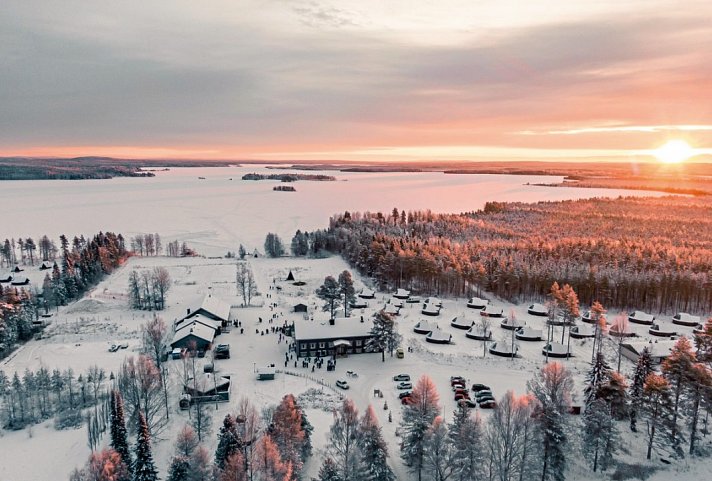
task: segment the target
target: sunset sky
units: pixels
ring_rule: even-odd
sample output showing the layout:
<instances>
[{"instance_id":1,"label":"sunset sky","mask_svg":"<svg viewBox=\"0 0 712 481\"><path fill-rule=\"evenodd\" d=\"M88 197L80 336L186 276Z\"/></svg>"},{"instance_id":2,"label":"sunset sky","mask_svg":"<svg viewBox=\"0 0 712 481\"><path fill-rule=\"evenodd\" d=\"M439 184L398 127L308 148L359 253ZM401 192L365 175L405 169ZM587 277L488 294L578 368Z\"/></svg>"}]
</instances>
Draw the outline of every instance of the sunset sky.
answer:
<instances>
[{"instance_id":1,"label":"sunset sky","mask_svg":"<svg viewBox=\"0 0 712 481\"><path fill-rule=\"evenodd\" d=\"M654 160L650 153L670 139L683 139L695 148L696 160L712 161L712 8L711 0L580 0L526 2L519 0L254 0L210 1L155 0L109 2L7 0L0 10L0 156L19 155L50 156L106 155L120 157L289 160L293 159L392 160Z\"/></svg>"}]
</instances>

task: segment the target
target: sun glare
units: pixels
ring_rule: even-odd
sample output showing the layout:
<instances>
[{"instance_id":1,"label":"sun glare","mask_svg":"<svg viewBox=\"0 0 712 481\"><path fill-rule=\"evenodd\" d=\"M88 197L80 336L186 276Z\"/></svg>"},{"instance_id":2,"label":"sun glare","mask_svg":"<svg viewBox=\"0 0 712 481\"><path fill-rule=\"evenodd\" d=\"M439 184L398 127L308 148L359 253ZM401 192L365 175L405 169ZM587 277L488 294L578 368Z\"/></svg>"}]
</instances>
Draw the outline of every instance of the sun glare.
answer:
<instances>
[{"instance_id":1,"label":"sun glare","mask_svg":"<svg viewBox=\"0 0 712 481\"><path fill-rule=\"evenodd\" d=\"M694 155L694 150L688 143L683 140L670 140L665 144L653 152L653 153L658 160L663 163L674 164L683 162Z\"/></svg>"}]
</instances>

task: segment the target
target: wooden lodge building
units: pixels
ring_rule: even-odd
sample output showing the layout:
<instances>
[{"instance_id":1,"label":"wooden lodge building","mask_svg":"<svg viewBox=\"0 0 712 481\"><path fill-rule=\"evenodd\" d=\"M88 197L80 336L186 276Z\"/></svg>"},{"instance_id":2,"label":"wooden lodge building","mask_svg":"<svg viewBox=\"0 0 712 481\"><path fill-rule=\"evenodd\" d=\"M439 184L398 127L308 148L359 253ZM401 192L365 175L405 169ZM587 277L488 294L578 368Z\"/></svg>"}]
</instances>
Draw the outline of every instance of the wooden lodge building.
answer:
<instances>
[{"instance_id":1,"label":"wooden lodge building","mask_svg":"<svg viewBox=\"0 0 712 481\"><path fill-rule=\"evenodd\" d=\"M301 320L294 323L294 336L298 358L311 357L325 357L329 356L340 357L367 352L366 345L371 336L371 332L373 325L370 320L362 322L357 316L347 318L338 318L327 321L317 321Z\"/></svg>"}]
</instances>

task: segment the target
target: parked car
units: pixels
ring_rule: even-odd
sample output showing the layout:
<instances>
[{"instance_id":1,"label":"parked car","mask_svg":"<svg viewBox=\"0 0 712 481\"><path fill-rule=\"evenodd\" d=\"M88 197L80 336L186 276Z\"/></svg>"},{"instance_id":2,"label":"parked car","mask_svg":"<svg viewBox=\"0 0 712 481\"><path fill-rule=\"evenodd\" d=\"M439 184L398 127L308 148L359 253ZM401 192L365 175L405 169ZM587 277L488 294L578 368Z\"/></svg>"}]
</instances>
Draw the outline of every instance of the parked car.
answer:
<instances>
[{"instance_id":1,"label":"parked car","mask_svg":"<svg viewBox=\"0 0 712 481\"><path fill-rule=\"evenodd\" d=\"M412 383L408 382L399 382L401 383L397 384L397 389L402 390L408 390L413 388Z\"/></svg>"},{"instance_id":2,"label":"parked car","mask_svg":"<svg viewBox=\"0 0 712 481\"><path fill-rule=\"evenodd\" d=\"M401 404L404 405L409 405L414 403L414 401L411 396L407 396L401 399Z\"/></svg>"},{"instance_id":3,"label":"parked car","mask_svg":"<svg viewBox=\"0 0 712 481\"><path fill-rule=\"evenodd\" d=\"M128 342L124 342L118 345L120 346L117 346L121 349L127 349L128 347Z\"/></svg>"},{"instance_id":4,"label":"parked car","mask_svg":"<svg viewBox=\"0 0 712 481\"><path fill-rule=\"evenodd\" d=\"M214 366L212 363L208 363L203 366L203 372L206 373L213 373L214 371Z\"/></svg>"},{"instance_id":5,"label":"parked car","mask_svg":"<svg viewBox=\"0 0 712 481\"><path fill-rule=\"evenodd\" d=\"M108 348L109 352L114 352L118 351L119 347L117 344L113 344Z\"/></svg>"},{"instance_id":6,"label":"parked car","mask_svg":"<svg viewBox=\"0 0 712 481\"><path fill-rule=\"evenodd\" d=\"M457 401L459 407L474 408L478 407L476 402L471 400L472 399L461 399Z\"/></svg>"},{"instance_id":7,"label":"parked car","mask_svg":"<svg viewBox=\"0 0 712 481\"><path fill-rule=\"evenodd\" d=\"M400 393L399 394L399 399L403 399L405 397L411 396L412 394L412 392L410 391L405 391Z\"/></svg>"},{"instance_id":8,"label":"parked car","mask_svg":"<svg viewBox=\"0 0 712 481\"><path fill-rule=\"evenodd\" d=\"M475 399L478 403L486 401L493 401L495 400L494 396L490 395L484 395L486 396L476 397Z\"/></svg>"},{"instance_id":9,"label":"parked car","mask_svg":"<svg viewBox=\"0 0 712 481\"><path fill-rule=\"evenodd\" d=\"M477 392L485 390L490 390L490 387L486 385L477 383L472 385L472 391Z\"/></svg>"},{"instance_id":10,"label":"parked car","mask_svg":"<svg viewBox=\"0 0 712 481\"><path fill-rule=\"evenodd\" d=\"M481 390L483 391L478 391L475 395L476 399L478 399L478 400L483 397L494 397L492 392L489 390Z\"/></svg>"},{"instance_id":11,"label":"parked car","mask_svg":"<svg viewBox=\"0 0 712 481\"><path fill-rule=\"evenodd\" d=\"M466 389L454 389L454 394L467 394L469 397L469 391Z\"/></svg>"},{"instance_id":12,"label":"parked car","mask_svg":"<svg viewBox=\"0 0 712 481\"><path fill-rule=\"evenodd\" d=\"M397 348L396 351L396 357L400 359L403 359L404 357L404 352L402 348Z\"/></svg>"},{"instance_id":13,"label":"parked car","mask_svg":"<svg viewBox=\"0 0 712 481\"><path fill-rule=\"evenodd\" d=\"M399 374L393 377L393 381L410 381L410 376L407 374Z\"/></svg>"},{"instance_id":14,"label":"parked car","mask_svg":"<svg viewBox=\"0 0 712 481\"><path fill-rule=\"evenodd\" d=\"M184 351L180 348L176 348L171 351L171 358L175 360L177 360L181 359Z\"/></svg>"},{"instance_id":15,"label":"parked car","mask_svg":"<svg viewBox=\"0 0 712 481\"><path fill-rule=\"evenodd\" d=\"M469 394L465 393L457 393L459 394L455 394L454 400L457 401L461 400L462 399L470 399Z\"/></svg>"},{"instance_id":16,"label":"parked car","mask_svg":"<svg viewBox=\"0 0 712 481\"><path fill-rule=\"evenodd\" d=\"M460 376L451 376L450 379L451 385L458 384L464 384L466 383L466 379L464 377Z\"/></svg>"},{"instance_id":17,"label":"parked car","mask_svg":"<svg viewBox=\"0 0 712 481\"><path fill-rule=\"evenodd\" d=\"M492 409L496 407L496 402L493 400L487 400L479 402L479 407L483 409Z\"/></svg>"},{"instance_id":18,"label":"parked car","mask_svg":"<svg viewBox=\"0 0 712 481\"><path fill-rule=\"evenodd\" d=\"M452 385L452 390L455 391L459 390L463 390L467 391L467 388L465 384L459 383L457 383Z\"/></svg>"},{"instance_id":19,"label":"parked car","mask_svg":"<svg viewBox=\"0 0 712 481\"><path fill-rule=\"evenodd\" d=\"M197 354L198 358L204 358L206 353L205 354L205 350L198 350Z\"/></svg>"},{"instance_id":20,"label":"parked car","mask_svg":"<svg viewBox=\"0 0 712 481\"><path fill-rule=\"evenodd\" d=\"M336 386L340 388L345 390L349 389L349 384L344 380L337 380L336 382Z\"/></svg>"},{"instance_id":21,"label":"parked car","mask_svg":"<svg viewBox=\"0 0 712 481\"><path fill-rule=\"evenodd\" d=\"M214 359L229 359L230 357L230 345L228 344L218 344L214 350Z\"/></svg>"}]
</instances>

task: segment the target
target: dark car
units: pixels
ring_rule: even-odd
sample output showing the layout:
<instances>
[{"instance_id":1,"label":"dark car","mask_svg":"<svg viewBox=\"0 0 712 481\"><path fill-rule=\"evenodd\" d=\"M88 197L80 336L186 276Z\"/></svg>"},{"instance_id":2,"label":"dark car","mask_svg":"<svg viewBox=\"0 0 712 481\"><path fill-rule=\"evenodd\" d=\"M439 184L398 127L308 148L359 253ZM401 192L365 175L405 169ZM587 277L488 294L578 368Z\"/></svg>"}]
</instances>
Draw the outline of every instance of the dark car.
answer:
<instances>
[{"instance_id":1,"label":"dark car","mask_svg":"<svg viewBox=\"0 0 712 481\"><path fill-rule=\"evenodd\" d=\"M458 406L463 407L470 408L474 408L478 407L476 402L469 399L461 399L457 401L458 405Z\"/></svg>"},{"instance_id":2,"label":"dark car","mask_svg":"<svg viewBox=\"0 0 712 481\"><path fill-rule=\"evenodd\" d=\"M402 398L408 397L412 395L412 392L410 391L407 391L399 393L399 399L404 399Z\"/></svg>"},{"instance_id":3,"label":"dark car","mask_svg":"<svg viewBox=\"0 0 712 481\"><path fill-rule=\"evenodd\" d=\"M214 359L229 359L230 357L230 345L228 344L218 344L214 350Z\"/></svg>"},{"instance_id":4,"label":"dark car","mask_svg":"<svg viewBox=\"0 0 712 481\"><path fill-rule=\"evenodd\" d=\"M454 400L457 401L464 399L470 399L469 394L465 393L460 393L455 395Z\"/></svg>"},{"instance_id":5,"label":"dark car","mask_svg":"<svg viewBox=\"0 0 712 481\"><path fill-rule=\"evenodd\" d=\"M490 390L490 387L486 385L477 383L472 385L472 391L477 392L485 390Z\"/></svg>"},{"instance_id":6,"label":"dark car","mask_svg":"<svg viewBox=\"0 0 712 481\"><path fill-rule=\"evenodd\" d=\"M466 380L461 376L451 376L450 378L451 386L455 384L465 384Z\"/></svg>"},{"instance_id":7,"label":"dark car","mask_svg":"<svg viewBox=\"0 0 712 481\"><path fill-rule=\"evenodd\" d=\"M465 389L455 389L454 392L455 395L460 394L467 394L469 397L469 392Z\"/></svg>"},{"instance_id":8,"label":"dark car","mask_svg":"<svg viewBox=\"0 0 712 481\"><path fill-rule=\"evenodd\" d=\"M492 409L496 407L496 402L493 400L484 400L486 401L482 401L479 403L479 407L485 409Z\"/></svg>"},{"instance_id":9,"label":"dark car","mask_svg":"<svg viewBox=\"0 0 712 481\"><path fill-rule=\"evenodd\" d=\"M457 383L452 385L452 390L454 391L461 390L465 390L466 392L467 388L466 385L461 383Z\"/></svg>"},{"instance_id":10,"label":"dark car","mask_svg":"<svg viewBox=\"0 0 712 481\"><path fill-rule=\"evenodd\" d=\"M410 376L407 374L398 374L393 377L393 381L410 381Z\"/></svg>"},{"instance_id":11,"label":"dark car","mask_svg":"<svg viewBox=\"0 0 712 481\"><path fill-rule=\"evenodd\" d=\"M414 403L414 401L411 396L407 396L401 399L401 404L404 405L410 405Z\"/></svg>"}]
</instances>

